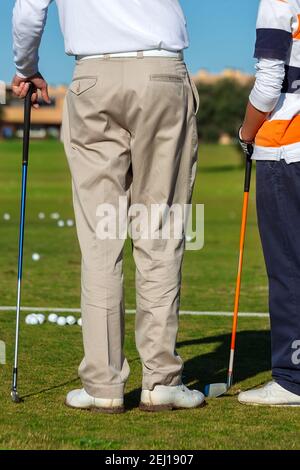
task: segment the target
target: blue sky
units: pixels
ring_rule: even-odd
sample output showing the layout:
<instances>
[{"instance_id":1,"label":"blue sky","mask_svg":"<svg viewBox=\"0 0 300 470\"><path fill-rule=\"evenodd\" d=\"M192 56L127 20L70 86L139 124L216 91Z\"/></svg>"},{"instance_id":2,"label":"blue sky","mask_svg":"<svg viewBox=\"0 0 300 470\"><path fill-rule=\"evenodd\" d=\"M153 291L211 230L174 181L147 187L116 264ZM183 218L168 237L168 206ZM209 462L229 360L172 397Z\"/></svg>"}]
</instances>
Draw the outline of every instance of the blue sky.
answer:
<instances>
[{"instance_id":1,"label":"blue sky","mask_svg":"<svg viewBox=\"0 0 300 470\"><path fill-rule=\"evenodd\" d=\"M240 69L247 72L252 72L254 62L252 58L255 38L255 22L259 0L179 0L182 6L187 18L191 44L190 48L186 53L186 62L193 73L201 68L205 68L213 72L217 72L229 67ZM49 10L49 16L40 52L40 70L51 84L68 83L71 79L74 60L64 54L64 48L57 18L56 6L52 5ZM11 39L11 16L14 0L0 0L0 79L9 82L14 72Z\"/></svg>"}]
</instances>

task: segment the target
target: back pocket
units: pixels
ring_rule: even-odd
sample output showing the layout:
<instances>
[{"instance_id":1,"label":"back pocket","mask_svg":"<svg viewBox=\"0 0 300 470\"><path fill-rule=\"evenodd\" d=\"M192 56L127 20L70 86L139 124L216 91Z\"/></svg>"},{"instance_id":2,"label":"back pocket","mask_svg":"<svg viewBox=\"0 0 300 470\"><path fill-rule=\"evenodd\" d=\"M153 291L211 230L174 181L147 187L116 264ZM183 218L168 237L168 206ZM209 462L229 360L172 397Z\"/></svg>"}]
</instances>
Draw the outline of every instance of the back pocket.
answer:
<instances>
[{"instance_id":1,"label":"back pocket","mask_svg":"<svg viewBox=\"0 0 300 470\"><path fill-rule=\"evenodd\" d=\"M153 74L150 76L150 80L152 81L163 82L171 83L169 82L177 83L181 83L183 82L183 78L182 77L178 75L166 74Z\"/></svg>"},{"instance_id":2,"label":"back pocket","mask_svg":"<svg viewBox=\"0 0 300 470\"><path fill-rule=\"evenodd\" d=\"M198 112L200 105L200 100L199 93L197 87L190 74L188 74L189 80L193 95L194 99L194 109L196 116Z\"/></svg>"},{"instance_id":3,"label":"back pocket","mask_svg":"<svg viewBox=\"0 0 300 470\"><path fill-rule=\"evenodd\" d=\"M78 77L74 78L69 88L69 90L73 93L78 96L86 92L95 86L97 82L97 77L91 77L86 76L82 77Z\"/></svg>"}]
</instances>

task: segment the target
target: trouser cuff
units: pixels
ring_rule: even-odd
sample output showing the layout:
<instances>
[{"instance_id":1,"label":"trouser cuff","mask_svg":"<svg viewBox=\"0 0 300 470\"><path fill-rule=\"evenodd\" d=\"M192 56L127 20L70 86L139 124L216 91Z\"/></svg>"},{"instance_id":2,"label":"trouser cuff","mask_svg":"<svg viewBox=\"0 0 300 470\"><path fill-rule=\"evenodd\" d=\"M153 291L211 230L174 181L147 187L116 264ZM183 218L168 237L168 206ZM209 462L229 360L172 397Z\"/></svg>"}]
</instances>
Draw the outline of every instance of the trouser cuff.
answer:
<instances>
[{"instance_id":1,"label":"trouser cuff","mask_svg":"<svg viewBox=\"0 0 300 470\"><path fill-rule=\"evenodd\" d=\"M182 378L181 374L176 376L171 377L169 376L161 376L163 375L156 373L152 373L154 374L146 374L143 376L142 389L144 390L148 390L152 391L157 385L172 386L176 386L182 384Z\"/></svg>"},{"instance_id":2,"label":"trouser cuff","mask_svg":"<svg viewBox=\"0 0 300 470\"><path fill-rule=\"evenodd\" d=\"M124 398L124 394L125 384L111 385L89 385L83 382L83 386L86 392L91 396L95 398L108 399L122 399Z\"/></svg>"},{"instance_id":3,"label":"trouser cuff","mask_svg":"<svg viewBox=\"0 0 300 470\"><path fill-rule=\"evenodd\" d=\"M275 378L273 379L282 387L286 390L299 396L300 398L300 384L298 384Z\"/></svg>"}]
</instances>

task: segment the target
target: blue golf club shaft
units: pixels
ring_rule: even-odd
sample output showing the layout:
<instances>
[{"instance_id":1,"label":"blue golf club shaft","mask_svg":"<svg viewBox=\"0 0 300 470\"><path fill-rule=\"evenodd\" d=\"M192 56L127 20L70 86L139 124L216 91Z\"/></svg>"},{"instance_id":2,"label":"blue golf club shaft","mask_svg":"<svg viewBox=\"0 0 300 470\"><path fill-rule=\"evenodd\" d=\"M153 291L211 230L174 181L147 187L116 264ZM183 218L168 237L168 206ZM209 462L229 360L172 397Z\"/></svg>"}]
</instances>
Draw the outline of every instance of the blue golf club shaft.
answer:
<instances>
[{"instance_id":1,"label":"blue golf club shaft","mask_svg":"<svg viewBox=\"0 0 300 470\"><path fill-rule=\"evenodd\" d=\"M30 128L31 116L31 99L34 88L32 84L30 84L29 89L24 101L24 120L23 143L22 168L21 204L20 215L19 240L18 269L17 294L16 315L15 351L14 358L12 389L12 397L15 402L18 395L17 389L18 387L18 363L19 341L20 321L21 299L22 278L23 264L24 231L25 227L26 200L27 184L27 177L29 154Z\"/></svg>"}]
</instances>

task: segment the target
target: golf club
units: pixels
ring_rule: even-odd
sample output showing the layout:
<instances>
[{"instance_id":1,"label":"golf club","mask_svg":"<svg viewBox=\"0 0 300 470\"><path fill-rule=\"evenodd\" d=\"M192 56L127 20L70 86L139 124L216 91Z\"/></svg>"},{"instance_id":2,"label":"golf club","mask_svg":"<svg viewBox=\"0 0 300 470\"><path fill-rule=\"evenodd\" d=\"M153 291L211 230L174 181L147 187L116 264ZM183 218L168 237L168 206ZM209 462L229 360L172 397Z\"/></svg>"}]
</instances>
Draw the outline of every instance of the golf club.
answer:
<instances>
[{"instance_id":1,"label":"golf club","mask_svg":"<svg viewBox=\"0 0 300 470\"><path fill-rule=\"evenodd\" d=\"M242 214L242 219L240 237L240 244L239 255L238 270L236 284L233 321L229 365L227 379L227 383L219 383L206 385L204 392L208 398L216 398L223 395L231 388L233 380L233 372L235 351L239 309L243 263L245 239L248 213L250 187L251 183L252 163L252 159L253 147L248 144L247 148L245 175L244 194Z\"/></svg>"},{"instance_id":2,"label":"golf club","mask_svg":"<svg viewBox=\"0 0 300 470\"><path fill-rule=\"evenodd\" d=\"M19 341L20 319L21 295L23 261L24 230L25 226L26 193L27 185L27 174L29 154L30 127L31 117L31 99L34 89L33 85L29 83L29 89L24 101L24 118L23 141L22 170L21 202L20 218L19 239L18 270L17 295L16 318L15 347L13 375L11 393L12 402L19 403L23 400L19 397L18 390L18 361Z\"/></svg>"}]
</instances>

